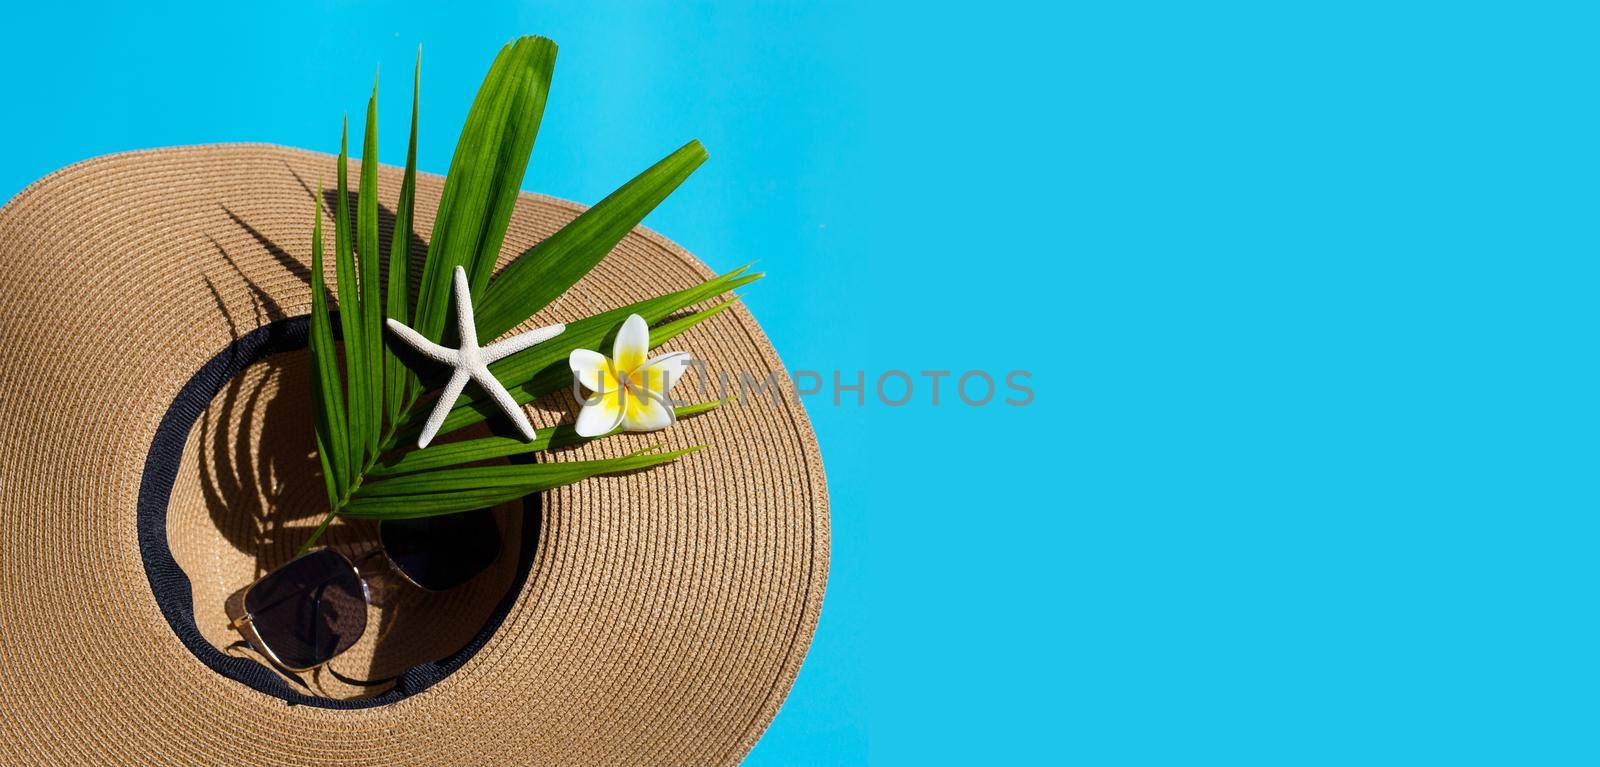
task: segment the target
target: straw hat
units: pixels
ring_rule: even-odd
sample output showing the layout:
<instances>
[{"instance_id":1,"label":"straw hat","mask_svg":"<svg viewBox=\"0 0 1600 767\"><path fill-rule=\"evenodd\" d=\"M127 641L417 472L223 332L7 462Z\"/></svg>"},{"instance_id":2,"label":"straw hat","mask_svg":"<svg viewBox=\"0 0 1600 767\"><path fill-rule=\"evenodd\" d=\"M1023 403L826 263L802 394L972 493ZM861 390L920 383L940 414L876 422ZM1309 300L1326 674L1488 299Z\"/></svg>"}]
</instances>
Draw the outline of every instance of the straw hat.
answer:
<instances>
[{"instance_id":1,"label":"straw hat","mask_svg":"<svg viewBox=\"0 0 1600 767\"><path fill-rule=\"evenodd\" d=\"M654 434L608 438L540 461L615 456L660 441L670 448L708 442L707 450L650 471L591 479L494 512L504 550L489 571L442 597L378 584L362 642L320 672L292 676L269 668L228 624L245 586L291 557L319 512L304 345L313 190L336 171L330 156L271 146L227 145L136 152L88 160L45 177L0 210L0 764L276 765L727 764L739 762L772 719L795 677L818 620L828 561L828 503L819 454L806 415L792 397L735 403ZM530 319L529 327L574 319L696 283L712 272L662 236L639 228L565 297ZM665 348L690 350L714 372L787 375L751 314L740 306L698 326ZM510 225L501 263L549 235L583 208L549 197L522 195ZM420 176L416 232L429 232L443 179ZM371 544L371 528L339 522L326 540L347 552ZM572 419L571 400L556 398L528 409L537 427ZM383 167L378 186L385 205L397 198L402 172Z\"/></svg>"}]
</instances>

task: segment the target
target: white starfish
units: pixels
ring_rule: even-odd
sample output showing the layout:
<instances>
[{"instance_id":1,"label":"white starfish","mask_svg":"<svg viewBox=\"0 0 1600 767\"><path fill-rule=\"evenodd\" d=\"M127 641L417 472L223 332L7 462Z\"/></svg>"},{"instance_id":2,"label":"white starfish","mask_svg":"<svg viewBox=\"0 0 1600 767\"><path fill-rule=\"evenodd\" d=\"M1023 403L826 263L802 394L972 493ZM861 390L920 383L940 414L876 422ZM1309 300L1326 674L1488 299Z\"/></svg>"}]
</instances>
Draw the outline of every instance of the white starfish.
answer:
<instances>
[{"instance_id":1,"label":"white starfish","mask_svg":"<svg viewBox=\"0 0 1600 767\"><path fill-rule=\"evenodd\" d=\"M458 265L453 273L460 342L459 349L451 349L432 342L411 328L391 317L386 321L390 330L422 354L437 361L453 366L455 370L442 392L418 439L418 449L426 447L438 431L470 378L489 393L526 439L533 439L535 433L523 410L488 368L491 363L559 335L566 329L563 323L525 332L483 347L478 346L474 316L466 272Z\"/></svg>"}]
</instances>

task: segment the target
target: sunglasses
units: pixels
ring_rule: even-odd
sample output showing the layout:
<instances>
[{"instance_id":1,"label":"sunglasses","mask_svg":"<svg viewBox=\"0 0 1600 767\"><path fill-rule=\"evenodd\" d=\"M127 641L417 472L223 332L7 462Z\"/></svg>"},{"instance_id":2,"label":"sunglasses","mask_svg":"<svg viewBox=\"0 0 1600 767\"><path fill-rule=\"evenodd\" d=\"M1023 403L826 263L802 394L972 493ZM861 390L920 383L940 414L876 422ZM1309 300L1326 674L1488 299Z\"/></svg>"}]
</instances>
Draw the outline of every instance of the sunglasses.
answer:
<instances>
[{"instance_id":1,"label":"sunglasses","mask_svg":"<svg viewBox=\"0 0 1600 767\"><path fill-rule=\"evenodd\" d=\"M382 521L378 527L379 546L352 558L327 548L312 550L275 569L251 584L244 593L243 614L231 624L248 642L277 665L292 672L304 672L322 666L354 645L365 632L371 591L359 567L380 555L403 580L427 592L442 592L460 586L491 566L500 550L499 530L488 508L472 512L411 520Z\"/></svg>"}]
</instances>

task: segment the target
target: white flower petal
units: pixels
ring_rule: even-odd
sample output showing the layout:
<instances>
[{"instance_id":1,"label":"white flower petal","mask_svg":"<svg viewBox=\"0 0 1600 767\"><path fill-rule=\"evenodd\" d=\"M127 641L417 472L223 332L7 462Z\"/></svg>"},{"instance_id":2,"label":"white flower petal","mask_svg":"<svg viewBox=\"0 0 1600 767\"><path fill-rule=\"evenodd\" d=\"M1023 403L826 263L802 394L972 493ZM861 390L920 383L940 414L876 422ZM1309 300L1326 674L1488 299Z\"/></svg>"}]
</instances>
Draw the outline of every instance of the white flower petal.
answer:
<instances>
[{"instance_id":1,"label":"white flower petal","mask_svg":"<svg viewBox=\"0 0 1600 767\"><path fill-rule=\"evenodd\" d=\"M625 374L642 366L649 348L649 327L641 315L631 314L622 325L615 340L612 357L619 374Z\"/></svg>"},{"instance_id":2,"label":"white flower petal","mask_svg":"<svg viewBox=\"0 0 1600 767\"><path fill-rule=\"evenodd\" d=\"M590 402L582 407L575 424L575 430L578 435L584 437L598 437L616 429L623 419L623 408L619 407L618 397L614 396L592 397Z\"/></svg>"},{"instance_id":3,"label":"white flower petal","mask_svg":"<svg viewBox=\"0 0 1600 767\"><path fill-rule=\"evenodd\" d=\"M658 397L652 396L641 398L629 395L622 419L622 424L625 431L634 432L645 432L663 429L675 422L675 412Z\"/></svg>"},{"instance_id":4,"label":"white flower petal","mask_svg":"<svg viewBox=\"0 0 1600 767\"><path fill-rule=\"evenodd\" d=\"M652 359L645 363L646 374L643 379L651 394L664 399L673 387L689 368L693 358L689 353L680 351L662 355Z\"/></svg>"},{"instance_id":5,"label":"white flower petal","mask_svg":"<svg viewBox=\"0 0 1600 767\"><path fill-rule=\"evenodd\" d=\"M606 378L605 374L610 365L609 359L599 352L585 349L574 349L569 356L569 365L577 381L591 392L598 392L602 390L602 383Z\"/></svg>"}]
</instances>

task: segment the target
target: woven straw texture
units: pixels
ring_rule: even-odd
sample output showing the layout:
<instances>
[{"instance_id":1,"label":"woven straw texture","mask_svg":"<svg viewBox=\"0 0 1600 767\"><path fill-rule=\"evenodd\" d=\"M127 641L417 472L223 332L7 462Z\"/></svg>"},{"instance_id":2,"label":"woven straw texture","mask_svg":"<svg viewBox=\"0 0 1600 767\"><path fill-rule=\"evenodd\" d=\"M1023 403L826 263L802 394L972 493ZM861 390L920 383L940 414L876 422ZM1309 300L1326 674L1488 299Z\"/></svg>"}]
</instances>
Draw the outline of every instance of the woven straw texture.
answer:
<instances>
[{"instance_id":1,"label":"woven straw texture","mask_svg":"<svg viewBox=\"0 0 1600 767\"><path fill-rule=\"evenodd\" d=\"M336 174L333 157L278 147L227 145L128 153L81 162L33 184L0 210L0 712L0 764L276 765L731 764L740 760L771 721L794 679L819 617L828 557L827 497L819 454L808 420L793 398L735 403L657 434L611 438L553 456L554 461L616 455L660 442L670 448L708 442L703 452L649 471L591 480L546 494L533 566L501 628L463 667L434 686L390 705L354 710L290 705L215 673L181 645L154 601L135 532L136 497L154 428L191 375L233 340L272 321L307 314L310 222L316 187ZM191 431L169 507L168 544L194 585L195 617L206 640L232 654L249 654L226 624L242 587L292 554L315 513L321 480L312 474L304 351L258 362L226 387ZM512 583L512 556L504 552L495 567L449 598L380 597L363 643L334 663L339 674L367 679L459 648ZM570 320L698 282L712 272L671 242L641 227L581 282L523 328ZM737 306L666 345L704 359L712 372L786 373L749 312ZM574 203L523 194L507 235L501 263L547 236L583 209ZM429 233L443 179L422 174L418 187L418 233ZM536 427L573 418L565 395L528 408ZM370 539L370 529L340 524L329 540L351 552ZM371 691L312 678L315 694L352 698ZM510 507L497 513L508 548L525 517ZM382 168L379 199L392 206L402 173Z\"/></svg>"}]
</instances>

